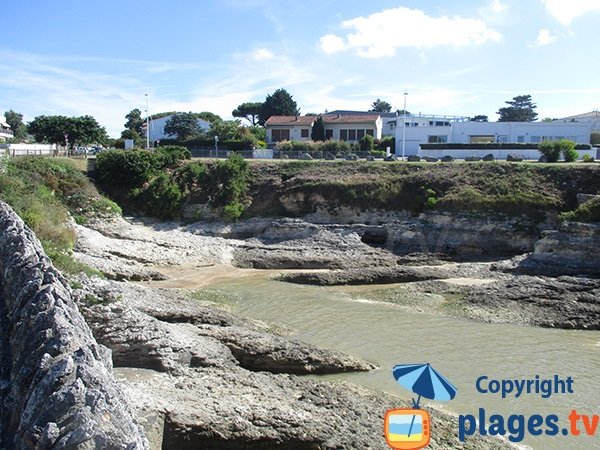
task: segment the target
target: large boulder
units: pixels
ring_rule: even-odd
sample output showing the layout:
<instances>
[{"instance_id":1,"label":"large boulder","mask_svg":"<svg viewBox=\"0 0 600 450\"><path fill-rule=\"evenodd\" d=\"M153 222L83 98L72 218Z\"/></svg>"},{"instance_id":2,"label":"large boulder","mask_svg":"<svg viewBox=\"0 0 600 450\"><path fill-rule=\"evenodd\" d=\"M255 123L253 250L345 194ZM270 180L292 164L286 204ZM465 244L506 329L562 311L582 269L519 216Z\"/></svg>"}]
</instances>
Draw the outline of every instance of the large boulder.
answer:
<instances>
[{"instance_id":1,"label":"large boulder","mask_svg":"<svg viewBox=\"0 0 600 450\"><path fill-rule=\"evenodd\" d=\"M441 158L442 163L443 162L454 162L455 160L456 159L452 156L450 155L446 155Z\"/></svg>"},{"instance_id":2,"label":"large boulder","mask_svg":"<svg viewBox=\"0 0 600 450\"><path fill-rule=\"evenodd\" d=\"M486 155L482 158L483 161L490 162L495 161L495 156L491 153L490 153Z\"/></svg>"},{"instance_id":3,"label":"large boulder","mask_svg":"<svg viewBox=\"0 0 600 450\"><path fill-rule=\"evenodd\" d=\"M39 241L18 216L5 203L0 204L0 446L9 449L148 449L148 443L141 429L135 422L124 395L113 377L110 351L96 342L72 298L70 289L65 280L46 256Z\"/></svg>"},{"instance_id":4,"label":"large boulder","mask_svg":"<svg viewBox=\"0 0 600 450\"><path fill-rule=\"evenodd\" d=\"M407 159L410 162L420 162L421 160L420 156L416 155L409 155Z\"/></svg>"}]
</instances>

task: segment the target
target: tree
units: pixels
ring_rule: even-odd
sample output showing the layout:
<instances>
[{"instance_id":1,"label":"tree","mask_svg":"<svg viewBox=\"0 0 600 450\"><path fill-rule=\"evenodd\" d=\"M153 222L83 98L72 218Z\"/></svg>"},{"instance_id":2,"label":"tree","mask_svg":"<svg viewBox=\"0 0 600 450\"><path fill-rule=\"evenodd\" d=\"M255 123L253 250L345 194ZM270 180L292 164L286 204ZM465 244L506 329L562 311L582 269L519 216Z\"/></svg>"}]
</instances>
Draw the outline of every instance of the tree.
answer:
<instances>
[{"instance_id":1,"label":"tree","mask_svg":"<svg viewBox=\"0 0 600 450\"><path fill-rule=\"evenodd\" d=\"M276 115L287 116L298 115L300 114L300 110L290 94L283 88L277 90L272 94L267 96L264 103L262 105L259 116L259 123L262 127L270 117Z\"/></svg>"},{"instance_id":2,"label":"tree","mask_svg":"<svg viewBox=\"0 0 600 450\"><path fill-rule=\"evenodd\" d=\"M535 121L538 115L534 110L537 107L532 101L531 95L521 95L513 98L512 101L504 102L510 106L501 108L497 113L500 117L498 121L501 122L530 122Z\"/></svg>"},{"instance_id":3,"label":"tree","mask_svg":"<svg viewBox=\"0 0 600 450\"><path fill-rule=\"evenodd\" d=\"M33 135L38 142L47 142L61 145L72 144L70 145L80 144L85 145L93 143L105 143L108 138L106 131L93 117L88 115L79 117L49 116L42 115L35 118L28 125L28 132Z\"/></svg>"},{"instance_id":4,"label":"tree","mask_svg":"<svg viewBox=\"0 0 600 450\"><path fill-rule=\"evenodd\" d=\"M137 132L140 136L142 133L142 129L144 122L144 120L141 115L141 111L139 109L135 108L128 113L125 117L128 121L123 125L127 130L131 130Z\"/></svg>"},{"instance_id":5,"label":"tree","mask_svg":"<svg viewBox=\"0 0 600 450\"><path fill-rule=\"evenodd\" d=\"M252 126L258 125L259 121L259 116L261 108L264 103L258 102L246 102L239 105L236 109L232 111L232 116L239 118L244 118L249 121Z\"/></svg>"},{"instance_id":6,"label":"tree","mask_svg":"<svg viewBox=\"0 0 600 450\"><path fill-rule=\"evenodd\" d=\"M176 113L169 118L166 122L164 128L165 133L171 136L175 136L180 140L184 140L202 135L202 130L198 122L198 114L189 112L187 113Z\"/></svg>"},{"instance_id":7,"label":"tree","mask_svg":"<svg viewBox=\"0 0 600 450\"><path fill-rule=\"evenodd\" d=\"M380 112L387 113L391 112L392 108L391 104L378 98L373 102L371 106L371 112Z\"/></svg>"},{"instance_id":8,"label":"tree","mask_svg":"<svg viewBox=\"0 0 600 450\"><path fill-rule=\"evenodd\" d=\"M312 128L311 135L311 139L314 141L325 141L325 131L323 118L320 115L315 121Z\"/></svg>"},{"instance_id":9,"label":"tree","mask_svg":"<svg viewBox=\"0 0 600 450\"><path fill-rule=\"evenodd\" d=\"M487 115L475 115L469 119L469 121L474 122L487 122L489 121Z\"/></svg>"},{"instance_id":10,"label":"tree","mask_svg":"<svg viewBox=\"0 0 600 450\"><path fill-rule=\"evenodd\" d=\"M6 122L10 127L13 133L14 139L20 141L24 140L27 135L27 130L26 126L23 121L23 115L14 111L12 109L4 113Z\"/></svg>"},{"instance_id":11,"label":"tree","mask_svg":"<svg viewBox=\"0 0 600 450\"><path fill-rule=\"evenodd\" d=\"M408 111L399 109L396 111L396 115L400 117L409 116L412 114Z\"/></svg>"}]
</instances>

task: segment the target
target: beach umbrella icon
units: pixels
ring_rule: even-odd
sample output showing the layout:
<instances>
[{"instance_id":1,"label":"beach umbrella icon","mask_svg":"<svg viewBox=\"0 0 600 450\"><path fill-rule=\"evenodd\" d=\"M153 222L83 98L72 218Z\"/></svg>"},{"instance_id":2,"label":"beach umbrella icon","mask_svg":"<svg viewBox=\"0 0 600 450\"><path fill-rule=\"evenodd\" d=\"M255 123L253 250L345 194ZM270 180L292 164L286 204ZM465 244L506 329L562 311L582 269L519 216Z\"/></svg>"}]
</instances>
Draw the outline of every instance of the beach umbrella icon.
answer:
<instances>
[{"instance_id":1,"label":"beach umbrella icon","mask_svg":"<svg viewBox=\"0 0 600 450\"><path fill-rule=\"evenodd\" d=\"M442 401L447 401L451 400L455 397L457 390L451 383L432 367L428 364L417 364L395 365L392 371L394 377L400 385L418 395L417 401L413 400L413 408L418 410L421 397L433 400ZM413 423L412 422L409 431L409 437L412 430Z\"/></svg>"}]
</instances>

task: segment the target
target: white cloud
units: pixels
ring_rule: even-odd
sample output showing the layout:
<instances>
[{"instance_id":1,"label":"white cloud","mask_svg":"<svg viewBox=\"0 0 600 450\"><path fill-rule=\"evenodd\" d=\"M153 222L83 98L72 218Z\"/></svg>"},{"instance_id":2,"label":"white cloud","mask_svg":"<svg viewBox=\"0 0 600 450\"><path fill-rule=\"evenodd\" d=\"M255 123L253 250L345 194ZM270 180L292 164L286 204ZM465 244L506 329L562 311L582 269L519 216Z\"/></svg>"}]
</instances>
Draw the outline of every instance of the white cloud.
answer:
<instances>
[{"instance_id":1,"label":"white cloud","mask_svg":"<svg viewBox=\"0 0 600 450\"><path fill-rule=\"evenodd\" d=\"M342 27L352 31L343 38L333 34L329 34L321 38L320 43L321 48L324 52L329 54L349 49L354 51L361 56L373 58L389 56L393 56L397 48L402 47L429 48L448 45L459 47L470 45L479 45L488 41L499 42L503 35L488 27L482 20L455 16L432 17L419 10L401 7L382 11L366 17L359 17L342 22Z\"/></svg>"},{"instance_id":2,"label":"white cloud","mask_svg":"<svg viewBox=\"0 0 600 450\"><path fill-rule=\"evenodd\" d=\"M600 12L600 0L541 0L550 14L562 25L569 26L573 20L579 17L592 12Z\"/></svg>"},{"instance_id":3,"label":"white cloud","mask_svg":"<svg viewBox=\"0 0 600 450\"><path fill-rule=\"evenodd\" d=\"M539 32L537 37L535 41L535 45L538 46L542 46L550 44L556 41L557 37L556 35L552 35L550 31L547 29L541 29Z\"/></svg>"},{"instance_id":4,"label":"white cloud","mask_svg":"<svg viewBox=\"0 0 600 450\"><path fill-rule=\"evenodd\" d=\"M500 0L493 0L490 5L490 11L496 14L501 14L509 10L510 9L509 5L504 3Z\"/></svg>"},{"instance_id":5,"label":"white cloud","mask_svg":"<svg viewBox=\"0 0 600 450\"><path fill-rule=\"evenodd\" d=\"M260 62L261 61L265 61L273 59L275 56L269 49L263 48L257 48L253 53L253 57L254 61Z\"/></svg>"}]
</instances>

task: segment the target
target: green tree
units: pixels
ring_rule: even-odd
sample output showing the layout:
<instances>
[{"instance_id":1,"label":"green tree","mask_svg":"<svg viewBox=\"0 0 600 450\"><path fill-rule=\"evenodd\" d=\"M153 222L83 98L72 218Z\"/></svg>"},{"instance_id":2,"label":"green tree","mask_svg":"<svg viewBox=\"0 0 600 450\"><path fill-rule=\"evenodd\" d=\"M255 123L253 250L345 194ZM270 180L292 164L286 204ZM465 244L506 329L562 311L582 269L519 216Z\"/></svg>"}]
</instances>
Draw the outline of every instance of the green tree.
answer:
<instances>
[{"instance_id":1,"label":"green tree","mask_svg":"<svg viewBox=\"0 0 600 450\"><path fill-rule=\"evenodd\" d=\"M273 94L267 95L265 101L262 105L259 116L259 123L262 127L270 117L276 115L285 116L300 115L300 110L290 94L286 90L281 88L275 91Z\"/></svg>"},{"instance_id":2,"label":"green tree","mask_svg":"<svg viewBox=\"0 0 600 450\"><path fill-rule=\"evenodd\" d=\"M311 139L314 141L325 141L325 130L323 118L320 115L315 121L312 128L311 135Z\"/></svg>"},{"instance_id":3,"label":"green tree","mask_svg":"<svg viewBox=\"0 0 600 450\"><path fill-rule=\"evenodd\" d=\"M25 140L27 133L27 128L23 121L23 115L14 111L12 109L4 113L5 119L7 123L11 128L15 140L20 141Z\"/></svg>"},{"instance_id":4,"label":"green tree","mask_svg":"<svg viewBox=\"0 0 600 450\"><path fill-rule=\"evenodd\" d=\"M396 112L397 116L401 117L406 116L410 116L411 114L410 112L403 109L398 109Z\"/></svg>"},{"instance_id":5,"label":"green tree","mask_svg":"<svg viewBox=\"0 0 600 450\"><path fill-rule=\"evenodd\" d=\"M166 121L164 128L164 132L170 136L175 136L179 140L184 140L200 136L202 134L202 130L198 122L198 114L190 112L186 113L176 113Z\"/></svg>"},{"instance_id":6,"label":"green tree","mask_svg":"<svg viewBox=\"0 0 600 450\"><path fill-rule=\"evenodd\" d=\"M385 101L378 98L372 103L370 112L380 112L387 113L391 112L392 108L391 104Z\"/></svg>"},{"instance_id":7,"label":"green tree","mask_svg":"<svg viewBox=\"0 0 600 450\"><path fill-rule=\"evenodd\" d=\"M533 103L531 95L521 95L513 98L512 101L504 102L510 106L501 108L497 113L500 117L498 121L501 122L530 122L535 121L538 115L535 111L537 106Z\"/></svg>"},{"instance_id":8,"label":"green tree","mask_svg":"<svg viewBox=\"0 0 600 450\"><path fill-rule=\"evenodd\" d=\"M232 111L232 116L239 118L244 118L249 121L252 126L256 126L259 122L259 116L263 103L259 102L246 102L239 105L236 109Z\"/></svg>"},{"instance_id":9,"label":"green tree","mask_svg":"<svg viewBox=\"0 0 600 450\"><path fill-rule=\"evenodd\" d=\"M475 115L469 119L469 121L474 122L488 122L489 120L487 115Z\"/></svg>"},{"instance_id":10,"label":"green tree","mask_svg":"<svg viewBox=\"0 0 600 450\"><path fill-rule=\"evenodd\" d=\"M142 129L144 122L144 120L141 115L141 111L139 109L135 108L128 113L125 117L128 121L123 126L128 130L135 131L138 135L142 136Z\"/></svg>"},{"instance_id":11,"label":"green tree","mask_svg":"<svg viewBox=\"0 0 600 450\"><path fill-rule=\"evenodd\" d=\"M108 138L106 131L93 117L88 115L79 117L53 116L47 116L43 115L35 118L28 125L28 132L33 135L38 142L46 142L64 145L68 143L72 145L79 144L84 145L94 143L105 143Z\"/></svg>"}]
</instances>

